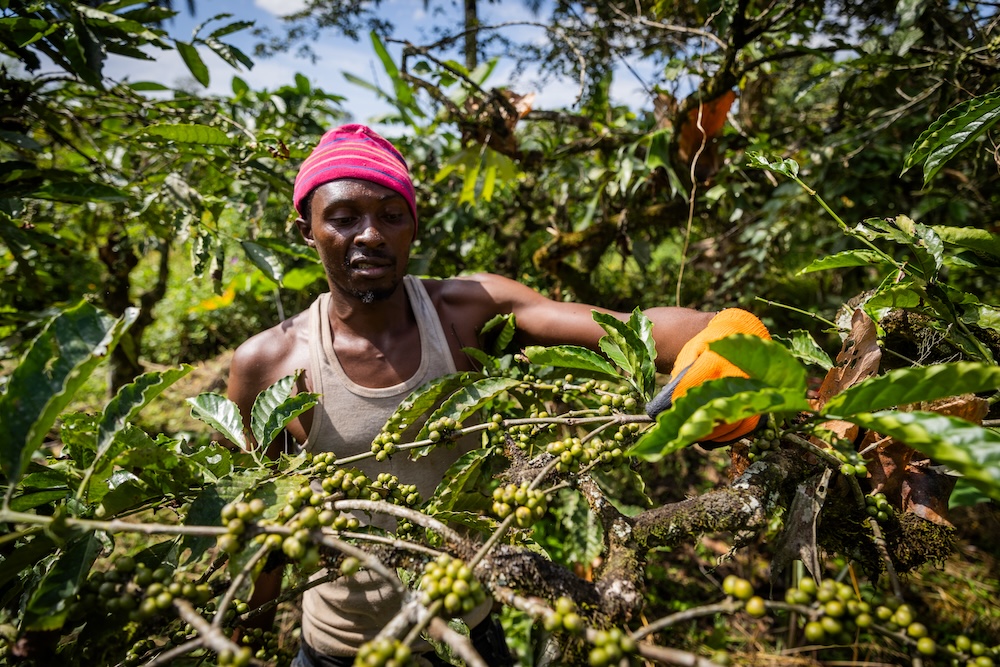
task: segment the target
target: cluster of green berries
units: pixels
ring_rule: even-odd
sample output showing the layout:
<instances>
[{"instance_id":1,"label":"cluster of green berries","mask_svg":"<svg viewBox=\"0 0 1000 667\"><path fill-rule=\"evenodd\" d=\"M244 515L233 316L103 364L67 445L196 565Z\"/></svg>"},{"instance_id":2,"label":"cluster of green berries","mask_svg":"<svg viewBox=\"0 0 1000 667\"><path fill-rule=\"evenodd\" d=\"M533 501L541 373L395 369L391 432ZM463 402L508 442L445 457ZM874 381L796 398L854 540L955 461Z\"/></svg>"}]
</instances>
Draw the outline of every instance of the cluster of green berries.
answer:
<instances>
[{"instance_id":1,"label":"cluster of green berries","mask_svg":"<svg viewBox=\"0 0 1000 667\"><path fill-rule=\"evenodd\" d=\"M858 631L864 631L877 624L881 630L901 633L911 640L917 652L928 657L937 653L938 646L925 625L917 620L914 608L893 596L885 598L877 594L867 594L860 600L851 585L828 579L818 583L809 576L799 580L798 586L786 590L785 601L791 604L814 607L816 613L804 619L803 636L811 643L851 643ZM969 641L968 637L960 636L948 647L952 652L972 655L966 667L993 667L993 661L983 643Z\"/></svg>"},{"instance_id":2,"label":"cluster of green berries","mask_svg":"<svg viewBox=\"0 0 1000 667\"><path fill-rule=\"evenodd\" d=\"M547 610L543 618L543 627L550 632L565 632L576 635L582 633L585 628L584 619L577 613L574 601L570 598L563 596L556 599L553 610Z\"/></svg>"},{"instance_id":3,"label":"cluster of green berries","mask_svg":"<svg viewBox=\"0 0 1000 667\"><path fill-rule=\"evenodd\" d=\"M428 605L438 600L442 600L444 610L448 615L453 616L469 613L486 600L486 594L480 583L474 576L471 568L460 559L454 558L447 554L443 554L427 564L419 583L419 588L422 592L422 603Z\"/></svg>"},{"instance_id":4,"label":"cluster of green berries","mask_svg":"<svg viewBox=\"0 0 1000 667\"><path fill-rule=\"evenodd\" d=\"M786 590L785 601L791 604L816 607L817 614L804 620L803 635L809 641L815 643L824 641L851 643L856 631L868 629L874 622L871 603L863 600L859 600L853 588L848 584L831 579L827 579L818 584L812 577L803 577L797 585Z\"/></svg>"},{"instance_id":5,"label":"cluster of green berries","mask_svg":"<svg viewBox=\"0 0 1000 667\"><path fill-rule=\"evenodd\" d=\"M448 417L442 417L426 424L427 439L434 443L443 442L448 442L454 440L455 432L461 428L461 424L455 419Z\"/></svg>"},{"instance_id":6,"label":"cluster of green berries","mask_svg":"<svg viewBox=\"0 0 1000 667\"><path fill-rule=\"evenodd\" d=\"M312 472L316 474L322 474L336 467L336 454L332 452L307 453L305 455L311 466Z\"/></svg>"},{"instance_id":7,"label":"cluster of green berries","mask_svg":"<svg viewBox=\"0 0 1000 667\"><path fill-rule=\"evenodd\" d=\"M529 446L541 437L555 428L555 424L516 424L508 427L506 431L509 436L517 443L523 446ZM544 419L548 417L548 413L543 411L537 412L530 413L529 418L536 419ZM503 445L504 443L503 438L498 438L494 437L494 444ZM491 424L490 428L493 433L500 429L494 429ZM499 421L494 421L490 423L495 423L499 426Z\"/></svg>"},{"instance_id":8,"label":"cluster of green berries","mask_svg":"<svg viewBox=\"0 0 1000 667\"><path fill-rule=\"evenodd\" d=\"M321 555L309 532L323 527L339 531L357 530L361 525L359 519L323 506L329 501L339 496L389 501L400 505L413 506L419 504L420 498L415 485L400 484L397 477L389 473L380 473L374 481L357 469L336 468L319 482L320 491L310 485L288 491L282 506L274 519L263 519L265 504L259 499L227 504L222 511L222 519L228 531L218 537L218 548L227 553L234 553L242 547L250 533L255 533L253 539L270 550L281 551L290 559L298 562L303 569L311 570L319 566ZM333 464L333 455L320 454L313 457L313 465ZM286 535L268 531L268 526L282 526L292 532Z\"/></svg>"},{"instance_id":9,"label":"cluster of green berries","mask_svg":"<svg viewBox=\"0 0 1000 667\"><path fill-rule=\"evenodd\" d=\"M144 621L171 609L175 598L185 598L197 606L205 605L213 596L209 586L184 580L181 576L176 577L168 567L158 567L153 569L129 556L120 556L112 564L107 572L94 571L81 589L77 600L70 610L71 616L83 616L92 614L95 609L102 608L110 614L126 613L131 621Z\"/></svg>"},{"instance_id":10,"label":"cluster of green berries","mask_svg":"<svg viewBox=\"0 0 1000 667\"><path fill-rule=\"evenodd\" d=\"M576 436L550 442L546 447L546 451L560 460L556 465L558 472L568 472L579 467L584 467L596 461L609 465L619 463L624 455L621 440L614 438L607 439L593 438L585 443ZM632 425L624 425L623 429L632 435ZM622 439L627 438L623 434Z\"/></svg>"},{"instance_id":11,"label":"cluster of green berries","mask_svg":"<svg viewBox=\"0 0 1000 667\"><path fill-rule=\"evenodd\" d=\"M894 515L894 511L891 505L888 501L884 493L879 492L865 496L865 509L867 514L875 519L880 523L887 523Z\"/></svg>"},{"instance_id":12,"label":"cluster of green berries","mask_svg":"<svg viewBox=\"0 0 1000 667\"><path fill-rule=\"evenodd\" d=\"M755 595L753 586L749 581L736 575L730 574L725 577L722 583L723 592L728 596L744 602L744 610L750 615L758 618L765 615L767 608L765 600L760 595Z\"/></svg>"},{"instance_id":13,"label":"cluster of green berries","mask_svg":"<svg viewBox=\"0 0 1000 667\"><path fill-rule=\"evenodd\" d=\"M247 628L240 637L240 643L250 649L254 658L268 664L288 664L291 660L291 656L281 649L278 633L272 630L265 630L261 628Z\"/></svg>"},{"instance_id":14,"label":"cluster of green berries","mask_svg":"<svg viewBox=\"0 0 1000 667\"><path fill-rule=\"evenodd\" d=\"M965 667L993 667L996 663L996 658L1000 653L1000 646L995 646L991 649L987 648L982 642L972 640L968 637L964 635L958 635L954 641L946 647L953 652L960 653L970 658L966 662Z\"/></svg>"},{"instance_id":15,"label":"cluster of green berries","mask_svg":"<svg viewBox=\"0 0 1000 667\"><path fill-rule=\"evenodd\" d=\"M264 501L259 498L255 498L248 502L235 502L225 505L221 511L221 518L227 529L227 533L219 536L217 541L219 549L226 553L234 553L240 549L248 524L255 522L262 516L266 508Z\"/></svg>"},{"instance_id":16,"label":"cluster of green berries","mask_svg":"<svg viewBox=\"0 0 1000 667\"><path fill-rule=\"evenodd\" d=\"M216 663L221 667L245 667L250 664L253 656L253 650L248 646L240 646L236 651L227 649L220 652L217 656Z\"/></svg>"},{"instance_id":17,"label":"cluster of green berries","mask_svg":"<svg viewBox=\"0 0 1000 667\"><path fill-rule=\"evenodd\" d=\"M398 451L399 445L402 441L402 435L399 431L391 433L383 430L374 439L370 448L375 457L376 461L385 461Z\"/></svg>"},{"instance_id":18,"label":"cluster of green berries","mask_svg":"<svg viewBox=\"0 0 1000 667\"><path fill-rule=\"evenodd\" d=\"M780 446L780 429L774 424L772 419L764 428L757 431L754 438L751 443L748 457L751 462L769 451L778 449Z\"/></svg>"},{"instance_id":19,"label":"cluster of green berries","mask_svg":"<svg viewBox=\"0 0 1000 667\"><path fill-rule=\"evenodd\" d=\"M845 476L855 476L861 478L867 477L868 473L867 465L864 459L858 452L854 450L852 441L848 439L838 438L831 439L832 448L830 452L840 463L840 472Z\"/></svg>"},{"instance_id":20,"label":"cluster of green berries","mask_svg":"<svg viewBox=\"0 0 1000 667\"><path fill-rule=\"evenodd\" d=\"M356 667L403 667L414 664L410 648L395 638L380 637L363 644L358 651L354 663Z\"/></svg>"},{"instance_id":21,"label":"cluster of green berries","mask_svg":"<svg viewBox=\"0 0 1000 667\"><path fill-rule=\"evenodd\" d=\"M635 652L637 648L635 640L618 628L612 628L608 630L599 630L595 632L592 640L593 646L589 653L588 660L590 667L605 667L619 662L624 656Z\"/></svg>"},{"instance_id":22,"label":"cluster of green berries","mask_svg":"<svg viewBox=\"0 0 1000 667\"><path fill-rule=\"evenodd\" d=\"M525 481L519 485L509 484L497 487L492 494L493 499L492 510L502 520L514 512L516 525L521 528L528 528L537 520L542 518L547 510L547 497L543 491L531 489L529 482Z\"/></svg>"}]
</instances>

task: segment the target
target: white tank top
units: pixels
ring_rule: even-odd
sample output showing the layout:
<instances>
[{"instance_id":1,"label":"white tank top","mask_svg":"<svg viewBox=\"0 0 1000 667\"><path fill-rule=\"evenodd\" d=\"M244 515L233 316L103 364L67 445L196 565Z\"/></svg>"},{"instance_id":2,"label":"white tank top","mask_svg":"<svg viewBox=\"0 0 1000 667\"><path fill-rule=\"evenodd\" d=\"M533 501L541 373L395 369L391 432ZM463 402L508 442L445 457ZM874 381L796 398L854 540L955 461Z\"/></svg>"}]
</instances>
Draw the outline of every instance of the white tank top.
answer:
<instances>
[{"instance_id":1,"label":"white tank top","mask_svg":"<svg viewBox=\"0 0 1000 667\"><path fill-rule=\"evenodd\" d=\"M420 279L406 275L404 286L419 329L420 364L413 376L400 384L383 388L364 387L352 381L344 371L334 352L333 336L328 317L329 293L322 294L310 307L309 317L310 371L314 392L321 394L320 403L313 409L312 424L304 449L312 453L333 451L339 459L370 451L372 441L401 402L415 389L427 382L457 371L437 311ZM366 570L355 575L311 588L304 593L302 628L304 641L319 652L329 655L353 655L362 644L375 637L400 608L401 599L386 581ZM429 455L413 462L406 453L398 453L387 461L379 462L370 457L354 465L372 479L382 472L395 474L403 484L415 484L423 500L430 496L455 460L470 448L468 443L460 443L452 449L437 448ZM473 626L486 617L487 606L476 610L468 621ZM419 423L403 436L416 434ZM426 651L430 646L424 644L413 649Z\"/></svg>"}]
</instances>

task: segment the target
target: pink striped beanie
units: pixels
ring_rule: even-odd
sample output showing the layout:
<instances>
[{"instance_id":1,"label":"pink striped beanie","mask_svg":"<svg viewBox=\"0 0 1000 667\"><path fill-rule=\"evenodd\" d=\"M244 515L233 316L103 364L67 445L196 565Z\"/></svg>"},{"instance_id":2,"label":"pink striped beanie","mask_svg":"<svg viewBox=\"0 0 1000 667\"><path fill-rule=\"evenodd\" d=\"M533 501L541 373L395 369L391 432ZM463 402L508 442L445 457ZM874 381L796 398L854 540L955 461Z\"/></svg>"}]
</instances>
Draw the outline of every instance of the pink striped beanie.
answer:
<instances>
[{"instance_id":1,"label":"pink striped beanie","mask_svg":"<svg viewBox=\"0 0 1000 667\"><path fill-rule=\"evenodd\" d=\"M302 164L295 180L293 194L293 204L301 217L303 200L318 186L337 179L352 178L370 181L395 191L405 198L416 226L415 192L405 159L392 144L368 127L360 124L347 124L326 132L317 145Z\"/></svg>"}]
</instances>

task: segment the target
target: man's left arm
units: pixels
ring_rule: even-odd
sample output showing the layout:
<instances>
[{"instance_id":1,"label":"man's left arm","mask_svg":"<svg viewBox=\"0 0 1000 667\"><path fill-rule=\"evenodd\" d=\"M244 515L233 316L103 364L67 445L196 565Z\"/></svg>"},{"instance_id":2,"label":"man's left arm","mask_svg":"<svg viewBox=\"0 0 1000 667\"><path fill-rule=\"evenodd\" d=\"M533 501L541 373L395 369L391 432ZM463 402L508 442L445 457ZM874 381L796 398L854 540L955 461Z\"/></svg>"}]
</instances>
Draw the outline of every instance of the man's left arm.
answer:
<instances>
[{"instance_id":1,"label":"man's left arm","mask_svg":"<svg viewBox=\"0 0 1000 667\"><path fill-rule=\"evenodd\" d=\"M661 392L646 408L653 417L694 386L722 377L745 376L744 372L727 360L707 348L711 342L738 333L770 338L767 329L756 316L742 309L731 308L718 312L703 312L681 307L652 307L643 311L653 324L652 332L657 352L656 366L659 372L671 375L671 380ZM597 310L627 321L631 314L598 308L584 304L554 301L515 281L489 274L473 277L484 288L497 312L509 312L515 315L519 334L524 342L543 345L574 344L597 350L600 339L605 333L602 327L593 320L592 311ZM721 424L705 440L716 443L729 442L750 433L758 423L757 416L732 424Z\"/></svg>"}]
</instances>

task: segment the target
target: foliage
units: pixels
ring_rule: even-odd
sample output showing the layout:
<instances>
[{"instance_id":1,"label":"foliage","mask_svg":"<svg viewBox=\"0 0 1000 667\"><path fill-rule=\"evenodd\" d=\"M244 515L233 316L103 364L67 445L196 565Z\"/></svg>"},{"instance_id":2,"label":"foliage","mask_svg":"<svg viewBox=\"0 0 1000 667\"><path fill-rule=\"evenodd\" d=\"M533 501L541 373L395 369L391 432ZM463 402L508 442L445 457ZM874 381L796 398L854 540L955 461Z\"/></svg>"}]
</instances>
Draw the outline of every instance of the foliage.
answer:
<instances>
[{"instance_id":1,"label":"foliage","mask_svg":"<svg viewBox=\"0 0 1000 667\"><path fill-rule=\"evenodd\" d=\"M6 480L0 518L0 631L7 654L42 664L116 664L158 660L287 661L272 632L231 634L260 616L245 604L250 580L268 563L289 564L289 600L312 571L408 569L418 608L448 614L465 601L431 593L459 557L502 607L523 665L558 652L563 663L605 663L621 652L658 662L726 661L724 650L773 653L813 646L817 660L857 661L859 652L888 663L934 652L941 664L987 659L1000 634L983 620L924 622L899 577L929 562L956 561L948 503L992 508L999 498L996 422L1000 244L996 234L994 11L977 3L637 3L553 3L538 26L551 40L517 45L498 27L474 25L474 57L458 64L449 50L462 33L452 29L428 46L406 43L398 60L385 22L369 35L392 85L375 91L388 101L420 192L421 237L414 248L413 271L440 276L489 268L551 293L629 312L637 304L750 305L767 317L778 343L734 338L713 345L749 375L698 386L652 422L640 410L655 388L648 324L637 310L628 322L598 317L607 335L597 351L568 347L508 349L516 322L492 322L493 347L468 351L482 371L443 378L409 397L373 444L370 457L419 456L469 434L484 445L460 458L433 497L421 499L400 479L358 477L351 461L301 455L266 462L259 452L142 428L143 413L196 362L307 303L323 274L313 255L288 237L290 181L295 165L322 130L343 117L342 100L297 77L294 84L264 92L237 75L225 99L102 77L106 53L145 59L147 48L176 49L197 84L207 84L206 50L240 68L253 63L226 39L249 26L220 14L180 41L163 31L166 9L134 3L0 2L0 47L14 65L2 68L0 240L4 257L3 321L8 364L0 397L0 464ZM284 380L262 395L248 425L221 394L201 393L185 405L233 443L266 442L314 400ZM579 82L579 100L563 109L535 109L523 88L495 83L499 72L521 57ZM718 422L764 414L755 437L732 445L729 464L691 447ZM311 5L294 20L358 33L378 2ZM642 109L614 103L610 95L617 60L652 63ZM109 357L116 372L109 400L93 411L76 411L71 404L86 380ZM378 529L355 526L346 512L360 509L403 517L390 549ZM707 563L705 535L736 558ZM394 427L423 419L415 442L403 442ZM410 627L440 631L420 613ZM744 624L747 644L725 624ZM850 575L854 588L825 583ZM158 346L174 336L176 353ZM149 358L167 366L143 371Z\"/></svg>"}]
</instances>

